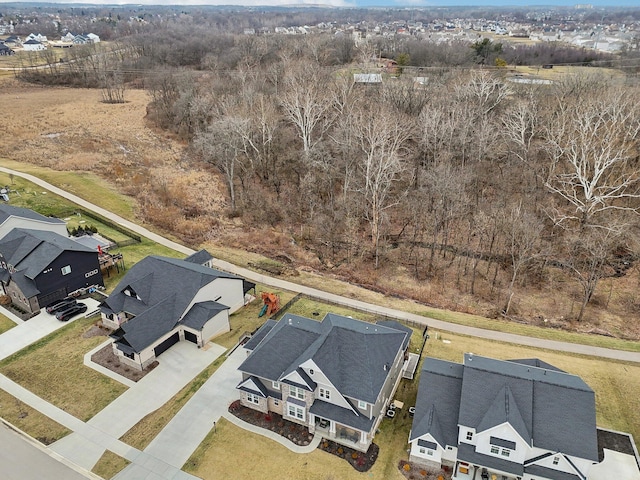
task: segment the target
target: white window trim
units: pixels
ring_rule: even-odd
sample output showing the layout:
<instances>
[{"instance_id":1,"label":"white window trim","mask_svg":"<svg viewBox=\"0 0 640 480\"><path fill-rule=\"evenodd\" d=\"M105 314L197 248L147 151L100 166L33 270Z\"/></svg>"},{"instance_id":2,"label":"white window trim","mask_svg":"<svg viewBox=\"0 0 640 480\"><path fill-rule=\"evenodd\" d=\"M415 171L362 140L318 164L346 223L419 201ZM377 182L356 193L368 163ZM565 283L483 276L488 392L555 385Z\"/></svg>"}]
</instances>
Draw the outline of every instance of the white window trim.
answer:
<instances>
[{"instance_id":1,"label":"white window trim","mask_svg":"<svg viewBox=\"0 0 640 480\"><path fill-rule=\"evenodd\" d=\"M62 267L61 270L62 275L67 275L71 273L71 266L69 265Z\"/></svg>"},{"instance_id":2,"label":"white window trim","mask_svg":"<svg viewBox=\"0 0 640 480\"><path fill-rule=\"evenodd\" d=\"M472 441L473 439L473 432L469 431L467 431L466 434L466 440L468 441Z\"/></svg>"},{"instance_id":3,"label":"white window trim","mask_svg":"<svg viewBox=\"0 0 640 480\"><path fill-rule=\"evenodd\" d=\"M248 402L251 403L258 405L260 402L259 397L256 395L251 393L247 393L246 396Z\"/></svg>"},{"instance_id":4,"label":"white window trim","mask_svg":"<svg viewBox=\"0 0 640 480\"><path fill-rule=\"evenodd\" d=\"M296 387L294 386L290 386L289 392L289 396L302 400L305 400L305 391L301 388Z\"/></svg>"},{"instance_id":5,"label":"white window trim","mask_svg":"<svg viewBox=\"0 0 640 480\"><path fill-rule=\"evenodd\" d=\"M306 417L306 413L304 408L300 406L291 403L287 403L287 416L291 418L295 418L299 420L304 422ZM294 413L292 415L292 409Z\"/></svg>"},{"instance_id":6,"label":"white window trim","mask_svg":"<svg viewBox=\"0 0 640 480\"><path fill-rule=\"evenodd\" d=\"M502 448L500 454L502 456L509 458L511 453L511 450L506 448Z\"/></svg>"},{"instance_id":7,"label":"white window trim","mask_svg":"<svg viewBox=\"0 0 640 480\"><path fill-rule=\"evenodd\" d=\"M319 389L319 397L328 400L330 400L331 395L331 391L328 389L321 387Z\"/></svg>"},{"instance_id":8,"label":"white window trim","mask_svg":"<svg viewBox=\"0 0 640 480\"><path fill-rule=\"evenodd\" d=\"M358 400L358 408L363 409L367 409L368 403L361 400Z\"/></svg>"},{"instance_id":9,"label":"white window trim","mask_svg":"<svg viewBox=\"0 0 640 480\"><path fill-rule=\"evenodd\" d=\"M498 446L492 445L491 444L490 449L491 454L498 455L500 452L500 448Z\"/></svg>"},{"instance_id":10,"label":"white window trim","mask_svg":"<svg viewBox=\"0 0 640 480\"><path fill-rule=\"evenodd\" d=\"M272 381L272 387L275 389L279 390L280 388L280 383L276 381Z\"/></svg>"}]
</instances>

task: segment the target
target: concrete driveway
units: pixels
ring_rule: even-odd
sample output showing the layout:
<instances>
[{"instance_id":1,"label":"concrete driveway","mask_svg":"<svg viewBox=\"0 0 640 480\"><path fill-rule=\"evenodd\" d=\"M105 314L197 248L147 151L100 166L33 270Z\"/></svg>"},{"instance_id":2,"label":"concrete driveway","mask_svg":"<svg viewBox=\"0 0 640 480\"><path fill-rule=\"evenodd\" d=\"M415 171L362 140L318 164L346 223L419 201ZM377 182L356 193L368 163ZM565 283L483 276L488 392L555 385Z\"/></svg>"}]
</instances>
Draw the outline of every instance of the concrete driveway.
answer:
<instances>
[{"instance_id":1,"label":"concrete driveway","mask_svg":"<svg viewBox=\"0 0 640 480\"><path fill-rule=\"evenodd\" d=\"M26 321L18 323L18 325L0 335L0 360L5 358L46 336L69 323L69 322L61 322L56 319L54 315L47 314L43 309L40 314ZM87 304L88 308L87 313L95 310L99 303L95 299L89 298L80 302ZM71 322L83 317L84 313L69 320ZM0 312L5 314L4 309Z\"/></svg>"},{"instance_id":2,"label":"concrete driveway","mask_svg":"<svg viewBox=\"0 0 640 480\"><path fill-rule=\"evenodd\" d=\"M192 397L177 414L155 438L143 452L151 457L161 459L166 463L180 469L208 434L214 425L227 410L230 403L239 398L239 394L235 387L240 381L240 373L236 370L246 357L246 351L239 347L225 361L218 369ZM118 480L138 480L140 473L136 465L131 465L114 478Z\"/></svg>"},{"instance_id":3,"label":"concrete driveway","mask_svg":"<svg viewBox=\"0 0 640 480\"><path fill-rule=\"evenodd\" d=\"M158 358L159 364L155 369L117 398L86 423L109 437L118 439L143 418L163 405L194 378L200 372L225 352L225 348L211 343L207 349L198 349L195 344L185 341L175 344ZM105 448L97 443L88 443L84 436L74 433L54 443L50 448L83 468L90 470L104 453Z\"/></svg>"}]
</instances>

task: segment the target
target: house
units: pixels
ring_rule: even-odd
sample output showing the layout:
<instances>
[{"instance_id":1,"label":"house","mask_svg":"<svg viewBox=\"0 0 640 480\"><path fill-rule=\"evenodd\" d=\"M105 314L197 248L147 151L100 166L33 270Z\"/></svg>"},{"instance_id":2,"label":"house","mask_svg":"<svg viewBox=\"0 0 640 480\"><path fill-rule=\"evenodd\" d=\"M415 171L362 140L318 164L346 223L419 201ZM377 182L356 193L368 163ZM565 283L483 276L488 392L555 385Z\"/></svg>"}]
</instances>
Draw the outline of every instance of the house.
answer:
<instances>
[{"instance_id":1,"label":"house","mask_svg":"<svg viewBox=\"0 0 640 480\"><path fill-rule=\"evenodd\" d=\"M240 391L240 400L243 405L265 413L274 412L282 415L284 419L307 426L311 432L320 432L323 437L360 451L367 451L399 383L406 351L410 337L410 331L365 322L328 313L321 322L287 313L279 322L268 320L244 346L249 355L238 368L242 375L242 380L237 387Z\"/></svg>"},{"instance_id":2,"label":"house","mask_svg":"<svg viewBox=\"0 0 640 480\"><path fill-rule=\"evenodd\" d=\"M583 380L538 359L502 361L466 353L463 365L431 358L424 359L410 438L410 461L428 466L444 466L453 469L453 479L551 480L601 480L589 474L591 467L599 462L594 392Z\"/></svg>"},{"instance_id":3,"label":"house","mask_svg":"<svg viewBox=\"0 0 640 480\"><path fill-rule=\"evenodd\" d=\"M367 85L382 85L382 74L366 74L360 73L362 74L353 74L353 78L354 84Z\"/></svg>"},{"instance_id":4,"label":"house","mask_svg":"<svg viewBox=\"0 0 640 480\"><path fill-rule=\"evenodd\" d=\"M13 50L3 43L0 43L0 56L14 55L15 52Z\"/></svg>"},{"instance_id":5,"label":"house","mask_svg":"<svg viewBox=\"0 0 640 480\"><path fill-rule=\"evenodd\" d=\"M25 51L39 51L46 50L46 46L42 43L36 40L32 39L25 41L22 45Z\"/></svg>"},{"instance_id":6,"label":"house","mask_svg":"<svg viewBox=\"0 0 640 480\"><path fill-rule=\"evenodd\" d=\"M150 364L162 353L179 341L184 340L203 346L212 338L230 330L229 315L245 304L245 287L250 288L254 285L246 282L240 277L182 260L158 256L148 256L136 264L130 269L111 294L100 306L103 325L116 330L111 334L114 352L123 363L141 370Z\"/></svg>"},{"instance_id":7,"label":"house","mask_svg":"<svg viewBox=\"0 0 640 480\"><path fill-rule=\"evenodd\" d=\"M91 43L91 41L88 37L88 36L81 34L74 36L72 43L78 45L82 45Z\"/></svg>"},{"instance_id":8,"label":"house","mask_svg":"<svg viewBox=\"0 0 640 480\"><path fill-rule=\"evenodd\" d=\"M49 231L68 238L68 234L65 222L56 218L43 216L29 209L4 204L0 204L0 240L15 228Z\"/></svg>"},{"instance_id":9,"label":"house","mask_svg":"<svg viewBox=\"0 0 640 480\"><path fill-rule=\"evenodd\" d=\"M86 35L86 36L92 44L93 43L98 43L100 42L100 38L97 34L91 33L90 33Z\"/></svg>"},{"instance_id":10,"label":"house","mask_svg":"<svg viewBox=\"0 0 640 480\"><path fill-rule=\"evenodd\" d=\"M65 297L70 293L81 288L104 285L99 266L98 252L81 245L66 237L54 232L31 229L15 228L0 240L0 280L5 294L10 296L13 303L24 310L33 313L37 312L43 307Z\"/></svg>"},{"instance_id":11,"label":"house","mask_svg":"<svg viewBox=\"0 0 640 480\"><path fill-rule=\"evenodd\" d=\"M207 250L203 249L185 258L184 261L200 265L211 268L213 268L213 262L212 264L213 257Z\"/></svg>"},{"instance_id":12,"label":"house","mask_svg":"<svg viewBox=\"0 0 640 480\"><path fill-rule=\"evenodd\" d=\"M47 37L39 33L37 34L32 33L28 35L27 40L34 40L41 43L44 43L48 41Z\"/></svg>"}]
</instances>

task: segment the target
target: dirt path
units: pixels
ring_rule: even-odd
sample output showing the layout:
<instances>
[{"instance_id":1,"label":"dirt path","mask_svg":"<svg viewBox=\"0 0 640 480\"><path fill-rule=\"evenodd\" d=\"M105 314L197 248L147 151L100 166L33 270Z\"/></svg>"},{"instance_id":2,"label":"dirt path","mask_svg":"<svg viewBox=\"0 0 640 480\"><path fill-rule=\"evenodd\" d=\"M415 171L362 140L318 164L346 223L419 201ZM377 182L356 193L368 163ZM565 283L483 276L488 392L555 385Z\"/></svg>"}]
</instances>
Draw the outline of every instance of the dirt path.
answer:
<instances>
[{"instance_id":1,"label":"dirt path","mask_svg":"<svg viewBox=\"0 0 640 480\"><path fill-rule=\"evenodd\" d=\"M436 329L469 336L564 352L640 363L640 352L631 352L530 337L451 323L349 298L260 274L219 259L214 259L214 266L256 282L306 295L315 298L379 315L387 316L429 326ZM138 225L48 183L32 175L1 167L0 171L24 178L83 207L104 216L129 229L158 243L188 255L193 254L194 250L167 239Z\"/></svg>"}]
</instances>

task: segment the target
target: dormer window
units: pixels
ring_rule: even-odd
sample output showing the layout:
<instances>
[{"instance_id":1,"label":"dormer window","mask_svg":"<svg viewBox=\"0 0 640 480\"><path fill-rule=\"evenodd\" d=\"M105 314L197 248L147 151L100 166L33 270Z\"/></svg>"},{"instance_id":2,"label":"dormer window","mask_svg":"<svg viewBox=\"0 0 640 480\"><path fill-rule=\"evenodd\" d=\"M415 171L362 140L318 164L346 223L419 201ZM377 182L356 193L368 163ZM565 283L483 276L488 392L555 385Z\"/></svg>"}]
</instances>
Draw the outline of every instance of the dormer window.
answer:
<instances>
[{"instance_id":1,"label":"dormer window","mask_svg":"<svg viewBox=\"0 0 640 480\"><path fill-rule=\"evenodd\" d=\"M280 390L280 383L276 381L272 381L272 387L277 390Z\"/></svg>"},{"instance_id":2,"label":"dormer window","mask_svg":"<svg viewBox=\"0 0 640 480\"><path fill-rule=\"evenodd\" d=\"M466 436L466 440L468 441L472 441L473 439L473 432L469 431L467 431Z\"/></svg>"},{"instance_id":3,"label":"dormer window","mask_svg":"<svg viewBox=\"0 0 640 480\"><path fill-rule=\"evenodd\" d=\"M358 403L358 408L361 409L367 409L367 403L363 401L359 400Z\"/></svg>"}]
</instances>

